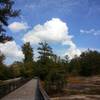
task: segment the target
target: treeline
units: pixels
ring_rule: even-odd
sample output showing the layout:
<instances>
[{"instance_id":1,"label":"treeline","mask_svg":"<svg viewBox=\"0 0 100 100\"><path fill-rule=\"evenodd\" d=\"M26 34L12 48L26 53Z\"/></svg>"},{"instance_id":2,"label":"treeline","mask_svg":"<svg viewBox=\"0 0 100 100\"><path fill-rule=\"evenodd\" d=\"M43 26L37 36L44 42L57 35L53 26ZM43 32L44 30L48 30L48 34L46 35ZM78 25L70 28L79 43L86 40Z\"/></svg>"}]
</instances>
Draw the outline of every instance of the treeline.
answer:
<instances>
[{"instance_id":1,"label":"treeline","mask_svg":"<svg viewBox=\"0 0 100 100\"><path fill-rule=\"evenodd\" d=\"M37 61L34 60L34 51L30 44L31 43L26 43L22 46L22 50L25 57L24 58L22 62L15 62L11 65L9 67L4 64L3 62L5 58L5 56L1 54L0 55L0 80L2 80L19 77L24 77L24 78L28 77L32 78L34 77L38 77L45 82L45 86L47 90L53 89L57 90L57 89L61 90L66 83L67 81L67 77L70 76L85 76L100 75L100 52L96 51L88 50L82 53L79 57L75 56L74 58L70 60L67 55L66 55L64 59L62 59L58 56L55 54L54 54L52 49L48 44L47 42L41 42L38 47L37 50L39 54Z\"/></svg>"},{"instance_id":2,"label":"treeline","mask_svg":"<svg viewBox=\"0 0 100 100\"><path fill-rule=\"evenodd\" d=\"M83 76L87 76L100 75L100 52L96 51L93 51L88 49L88 50L84 52L78 57L77 56L70 61L69 64L69 68L68 71L69 69L69 74L71 74Z\"/></svg>"}]
</instances>

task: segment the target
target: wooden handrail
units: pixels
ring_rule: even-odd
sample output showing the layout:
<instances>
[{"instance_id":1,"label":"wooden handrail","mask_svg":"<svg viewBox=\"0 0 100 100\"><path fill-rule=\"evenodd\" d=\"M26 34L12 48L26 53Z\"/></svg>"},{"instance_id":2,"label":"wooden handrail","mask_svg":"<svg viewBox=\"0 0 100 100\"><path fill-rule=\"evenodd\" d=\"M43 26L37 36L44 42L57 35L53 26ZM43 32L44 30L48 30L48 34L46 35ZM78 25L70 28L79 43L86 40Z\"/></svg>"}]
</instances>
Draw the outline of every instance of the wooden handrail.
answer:
<instances>
[{"instance_id":1,"label":"wooden handrail","mask_svg":"<svg viewBox=\"0 0 100 100\"><path fill-rule=\"evenodd\" d=\"M50 99L46 92L43 88L40 82L40 80L38 80L38 84L39 90L42 95L44 100L50 100Z\"/></svg>"}]
</instances>

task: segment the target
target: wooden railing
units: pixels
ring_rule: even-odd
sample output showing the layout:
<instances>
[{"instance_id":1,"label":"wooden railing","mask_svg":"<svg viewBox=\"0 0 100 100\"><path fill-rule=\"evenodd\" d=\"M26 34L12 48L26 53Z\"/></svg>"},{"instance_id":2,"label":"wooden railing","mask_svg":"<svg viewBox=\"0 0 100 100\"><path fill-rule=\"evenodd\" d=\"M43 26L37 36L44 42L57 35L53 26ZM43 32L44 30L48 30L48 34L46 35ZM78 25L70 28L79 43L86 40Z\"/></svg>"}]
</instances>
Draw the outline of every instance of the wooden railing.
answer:
<instances>
[{"instance_id":1,"label":"wooden railing","mask_svg":"<svg viewBox=\"0 0 100 100\"><path fill-rule=\"evenodd\" d=\"M46 92L41 85L40 80L39 83L39 89L44 99L45 100L50 100L50 99Z\"/></svg>"},{"instance_id":2,"label":"wooden railing","mask_svg":"<svg viewBox=\"0 0 100 100\"><path fill-rule=\"evenodd\" d=\"M36 99L34 100L50 100L50 99L46 92L41 85L40 80L38 78L37 90L36 95Z\"/></svg>"},{"instance_id":3,"label":"wooden railing","mask_svg":"<svg viewBox=\"0 0 100 100\"><path fill-rule=\"evenodd\" d=\"M14 78L16 79L12 79L4 81L3 84L0 85L0 98L1 98L11 92L24 84L31 79L18 78Z\"/></svg>"}]
</instances>

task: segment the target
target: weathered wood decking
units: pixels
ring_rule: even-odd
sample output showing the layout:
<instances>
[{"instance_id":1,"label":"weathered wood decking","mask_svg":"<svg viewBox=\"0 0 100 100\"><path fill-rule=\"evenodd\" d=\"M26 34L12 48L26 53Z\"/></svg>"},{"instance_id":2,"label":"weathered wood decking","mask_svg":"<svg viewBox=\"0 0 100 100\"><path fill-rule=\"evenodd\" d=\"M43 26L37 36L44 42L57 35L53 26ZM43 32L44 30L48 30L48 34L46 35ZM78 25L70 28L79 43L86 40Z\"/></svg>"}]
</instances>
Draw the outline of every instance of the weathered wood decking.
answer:
<instances>
[{"instance_id":1,"label":"weathered wood decking","mask_svg":"<svg viewBox=\"0 0 100 100\"><path fill-rule=\"evenodd\" d=\"M33 79L31 80L19 88L7 95L0 100L37 100L35 99L36 95L37 85L38 80L37 79Z\"/></svg>"}]
</instances>

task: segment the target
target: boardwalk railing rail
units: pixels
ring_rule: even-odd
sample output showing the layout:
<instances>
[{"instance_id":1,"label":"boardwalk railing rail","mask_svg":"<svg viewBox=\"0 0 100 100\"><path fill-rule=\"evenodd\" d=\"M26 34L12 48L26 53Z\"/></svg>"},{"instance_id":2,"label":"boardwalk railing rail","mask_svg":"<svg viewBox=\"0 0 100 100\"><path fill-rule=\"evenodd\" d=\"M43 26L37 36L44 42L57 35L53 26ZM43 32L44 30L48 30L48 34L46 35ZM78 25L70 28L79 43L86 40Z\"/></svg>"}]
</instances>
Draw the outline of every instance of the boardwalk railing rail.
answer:
<instances>
[{"instance_id":1,"label":"boardwalk railing rail","mask_svg":"<svg viewBox=\"0 0 100 100\"><path fill-rule=\"evenodd\" d=\"M38 80L38 87L40 95L40 98L42 98L38 100L50 100L50 99L46 92L43 88L40 82L40 80Z\"/></svg>"},{"instance_id":2,"label":"boardwalk railing rail","mask_svg":"<svg viewBox=\"0 0 100 100\"><path fill-rule=\"evenodd\" d=\"M0 98L1 98L11 92L24 84L31 79L26 79L19 77L21 78L17 78L4 81L3 84L0 84Z\"/></svg>"}]
</instances>

